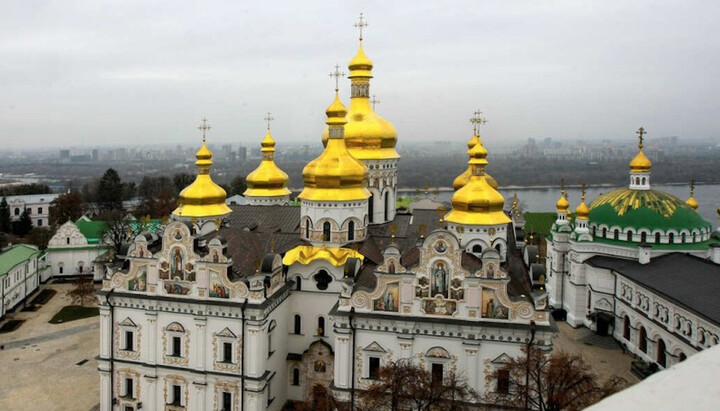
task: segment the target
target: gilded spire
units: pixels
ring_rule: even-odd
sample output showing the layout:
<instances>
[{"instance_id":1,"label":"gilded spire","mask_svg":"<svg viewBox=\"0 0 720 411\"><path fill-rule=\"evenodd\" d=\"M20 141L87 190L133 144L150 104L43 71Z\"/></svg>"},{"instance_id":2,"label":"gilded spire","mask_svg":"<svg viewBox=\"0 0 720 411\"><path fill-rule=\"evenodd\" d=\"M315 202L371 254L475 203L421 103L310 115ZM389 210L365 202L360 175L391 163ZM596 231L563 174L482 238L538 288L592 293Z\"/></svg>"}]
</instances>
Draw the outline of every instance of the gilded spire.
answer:
<instances>
[{"instance_id":1,"label":"gilded spire","mask_svg":"<svg viewBox=\"0 0 720 411\"><path fill-rule=\"evenodd\" d=\"M639 139L638 148L638 153L633 159L630 163L630 168L631 172L649 172L652 164L650 160L646 156L643 151L643 147L644 137L646 133L645 129L642 127L635 133L638 134Z\"/></svg>"},{"instance_id":2,"label":"gilded spire","mask_svg":"<svg viewBox=\"0 0 720 411\"><path fill-rule=\"evenodd\" d=\"M470 155L471 150L478 144L482 146L482 142L478 128L488 122L485 118L479 117L482 113L481 111L477 110L470 119L470 123L473 124L473 135L467 144L468 146L468 155ZM472 175L472 166L468 164L468 168L454 180L453 185L454 190L456 191L466 185ZM486 179L492 188L497 189L498 185L497 181L485 171Z\"/></svg>"},{"instance_id":3,"label":"gilded spire","mask_svg":"<svg viewBox=\"0 0 720 411\"><path fill-rule=\"evenodd\" d=\"M220 216L229 214L232 210L225 204L226 196L225 190L214 182L210 175L210 170L212 163L212 152L206 147L206 132L211 129L206 118L203 118L201 125L197 128L202 131L203 142L201 147L196 154L197 175L195 180L178 195L178 207L173 211L173 215L180 217L188 217L192 218L205 217Z\"/></svg>"},{"instance_id":4,"label":"gilded spire","mask_svg":"<svg viewBox=\"0 0 720 411\"><path fill-rule=\"evenodd\" d=\"M693 210L697 210L699 205L697 201L694 197L695 184L695 180L693 179L690 183L690 196L686 202L686 204L692 208Z\"/></svg>"},{"instance_id":5,"label":"gilded spire","mask_svg":"<svg viewBox=\"0 0 720 411\"><path fill-rule=\"evenodd\" d=\"M287 197L291 192L287 187L289 180L288 175L279 168L274 162L275 142L270 132L270 124L274 119L269 111L264 119L267 123L267 132L265 137L261 142L262 161L256 169L246 176L247 190L242 194L248 197Z\"/></svg>"},{"instance_id":6,"label":"gilded spire","mask_svg":"<svg viewBox=\"0 0 720 411\"><path fill-rule=\"evenodd\" d=\"M590 210L585 201L586 194L585 189L586 191L586 186L583 182L581 190L581 201L580 205L576 208L576 217L580 219L586 219L587 221L590 211Z\"/></svg>"},{"instance_id":7,"label":"gilded spire","mask_svg":"<svg viewBox=\"0 0 720 411\"><path fill-rule=\"evenodd\" d=\"M557 201L556 204L557 212L567 213L570 207L569 200L568 202L567 197L565 189L565 178L561 179L561 193L560 197Z\"/></svg>"}]
</instances>

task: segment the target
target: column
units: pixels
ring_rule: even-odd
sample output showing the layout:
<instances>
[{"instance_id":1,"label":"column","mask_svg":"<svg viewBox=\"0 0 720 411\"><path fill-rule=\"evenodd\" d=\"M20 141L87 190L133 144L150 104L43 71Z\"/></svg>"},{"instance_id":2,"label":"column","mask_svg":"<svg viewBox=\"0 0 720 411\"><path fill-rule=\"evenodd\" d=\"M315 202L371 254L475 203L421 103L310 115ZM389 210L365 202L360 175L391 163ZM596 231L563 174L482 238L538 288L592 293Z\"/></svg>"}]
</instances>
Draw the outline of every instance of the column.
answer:
<instances>
[{"instance_id":1,"label":"column","mask_svg":"<svg viewBox=\"0 0 720 411\"><path fill-rule=\"evenodd\" d=\"M207 384L203 382L194 382L193 384L196 390L195 401L195 405L194 409L199 410L203 410L207 409L206 404L206 392Z\"/></svg>"},{"instance_id":2,"label":"column","mask_svg":"<svg viewBox=\"0 0 720 411\"><path fill-rule=\"evenodd\" d=\"M111 308L104 305L99 306L100 316L100 357L106 359L111 356L110 343L114 337L111 333L111 329L110 312Z\"/></svg>"},{"instance_id":3,"label":"column","mask_svg":"<svg viewBox=\"0 0 720 411\"><path fill-rule=\"evenodd\" d=\"M350 387L351 362L350 337L348 333L343 335L338 335L335 341L335 357L334 372L335 386L339 388L349 389Z\"/></svg>"},{"instance_id":4,"label":"column","mask_svg":"<svg viewBox=\"0 0 720 411\"><path fill-rule=\"evenodd\" d=\"M147 328L147 336L146 340L147 342L145 351L147 352L145 357L149 365L150 364L156 364L157 346L157 312L146 312Z\"/></svg>"},{"instance_id":5,"label":"column","mask_svg":"<svg viewBox=\"0 0 720 411\"><path fill-rule=\"evenodd\" d=\"M205 364L206 366L205 357L206 335L206 318L201 317L194 318L196 329L196 334L195 338L196 342L195 347L195 356L194 360L195 364L195 369L200 371L205 370Z\"/></svg>"},{"instance_id":6,"label":"column","mask_svg":"<svg viewBox=\"0 0 720 411\"><path fill-rule=\"evenodd\" d=\"M263 344L261 343L262 333L261 329L259 325L252 325L248 324L245 339L245 370L248 377L260 377L260 363L261 359L266 357L267 353L262 351Z\"/></svg>"},{"instance_id":7,"label":"column","mask_svg":"<svg viewBox=\"0 0 720 411\"><path fill-rule=\"evenodd\" d=\"M465 349L466 359L465 357L467 381L468 385L480 393L480 387L478 387L478 348L475 346L467 346L466 344Z\"/></svg>"},{"instance_id":8,"label":"column","mask_svg":"<svg viewBox=\"0 0 720 411\"><path fill-rule=\"evenodd\" d=\"M143 408L149 411L156 411L158 402L157 393L157 378L158 377L154 376L147 375L144 377L147 385L147 392L142 400L143 404Z\"/></svg>"},{"instance_id":9,"label":"column","mask_svg":"<svg viewBox=\"0 0 720 411\"><path fill-rule=\"evenodd\" d=\"M110 381L110 372L104 369L100 371L100 411L112 411L112 393Z\"/></svg>"}]
</instances>

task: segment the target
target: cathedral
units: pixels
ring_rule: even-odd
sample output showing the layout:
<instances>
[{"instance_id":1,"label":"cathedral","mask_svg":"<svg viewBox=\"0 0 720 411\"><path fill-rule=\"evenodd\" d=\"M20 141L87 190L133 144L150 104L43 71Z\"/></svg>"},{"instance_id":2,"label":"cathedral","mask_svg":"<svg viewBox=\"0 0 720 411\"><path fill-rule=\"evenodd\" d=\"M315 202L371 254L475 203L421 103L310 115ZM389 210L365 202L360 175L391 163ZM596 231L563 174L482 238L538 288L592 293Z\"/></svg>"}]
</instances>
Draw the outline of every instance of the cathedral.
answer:
<instances>
[{"instance_id":1,"label":"cathedral","mask_svg":"<svg viewBox=\"0 0 720 411\"><path fill-rule=\"evenodd\" d=\"M202 122L203 143L196 155L197 179L182 191L170 221L157 233L139 233L106 272L100 293L100 357L101 410L279 410L289 401L306 401L317 383L330 389L337 399L348 402L377 379L381 366L404 358L426 368L438 380L455 371L480 395L507 390L507 382L485 378L531 343L549 351L556 328L549 315L547 292L533 289L517 259L516 231L496 182L486 171L488 153L476 128L468 144L468 169L455 180L451 209L397 209L398 162L397 133L393 125L375 112L369 98L374 65L363 49L361 33L358 51L349 63L350 103L342 103L337 86L326 112L326 127L317 131L325 150L305 166L302 175L304 187L297 197L300 206L291 205L288 177L274 162L276 142L269 128L262 142L262 161L247 177L246 205L226 206L226 192L212 180L212 154L205 144L206 123Z\"/></svg>"},{"instance_id":2,"label":"cathedral","mask_svg":"<svg viewBox=\"0 0 720 411\"><path fill-rule=\"evenodd\" d=\"M693 194L694 188L691 183L690 196L685 202L671 194L651 189L651 162L643 152L644 129L640 127L638 153L629 164L629 187L599 195L590 205L586 204L584 190L574 214L570 212L570 204L563 190L557 202L557 217L547 242L546 276L543 280L549 295L549 306L564 316L573 327L585 326L602 335L611 335L630 352L640 359L662 370L704 349L718 344L720 337L720 303L717 298L720 291L720 246L710 224L697 213L698 203Z\"/></svg>"}]
</instances>

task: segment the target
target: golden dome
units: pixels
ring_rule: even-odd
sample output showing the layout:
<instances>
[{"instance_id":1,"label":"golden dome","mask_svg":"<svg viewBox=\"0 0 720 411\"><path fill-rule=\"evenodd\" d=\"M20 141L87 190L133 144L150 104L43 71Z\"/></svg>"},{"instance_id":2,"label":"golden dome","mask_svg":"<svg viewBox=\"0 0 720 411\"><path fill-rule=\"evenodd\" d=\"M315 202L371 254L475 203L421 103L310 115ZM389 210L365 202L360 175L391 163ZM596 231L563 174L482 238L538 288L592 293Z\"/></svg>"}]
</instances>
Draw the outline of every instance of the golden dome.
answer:
<instances>
[{"instance_id":1,"label":"golden dome","mask_svg":"<svg viewBox=\"0 0 720 411\"><path fill-rule=\"evenodd\" d=\"M173 211L173 215L180 217L205 217L220 216L228 214L232 211L226 204L226 194L225 190L214 182L209 173L210 168L212 164L212 153L203 141L202 147L196 154L197 159L196 164L198 171L196 178L190 185L181 191L178 198L178 207Z\"/></svg>"},{"instance_id":2,"label":"golden dome","mask_svg":"<svg viewBox=\"0 0 720 411\"><path fill-rule=\"evenodd\" d=\"M468 168L460 175L454 180L453 185L454 190L457 191L458 190L468 183L469 180L472 175L472 166L468 164ZM482 142L479 135L476 131L471 139L467 142L468 148L468 155L470 152L470 150L478 144L482 144ZM485 176L490 186L497 190L498 188L498 183L492 176L485 172Z\"/></svg>"},{"instance_id":3,"label":"golden dome","mask_svg":"<svg viewBox=\"0 0 720 411\"><path fill-rule=\"evenodd\" d=\"M340 101L336 90L335 98L332 104L326 110L327 119L326 123L329 129L329 138L326 146L320 156L308 163L303 170L303 178L305 187L298 197L303 200L322 201L344 201L363 200L369 198L370 193L366 186L368 168L361 162L351 155L346 146L343 137L343 127L346 123L345 117L347 113L345 107Z\"/></svg>"},{"instance_id":4,"label":"golden dome","mask_svg":"<svg viewBox=\"0 0 720 411\"><path fill-rule=\"evenodd\" d=\"M576 217L580 219L584 219L587 220L589 216L590 210L586 203L585 202L585 187L583 184L581 196L581 201L580 205L576 208Z\"/></svg>"},{"instance_id":5,"label":"golden dome","mask_svg":"<svg viewBox=\"0 0 720 411\"><path fill-rule=\"evenodd\" d=\"M564 188L561 192L561 196L560 197L557 201L556 203L556 207L558 212L566 212L570 209L570 204L566 197L565 191Z\"/></svg>"},{"instance_id":6,"label":"golden dome","mask_svg":"<svg viewBox=\"0 0 720 411\"><path fill-rule=\"evenodd\" d=\"M247 189L244 193L245 196L256 197L270 197L285 196L291 193L287 187L289 179L288 175L279 168L274 162L275 142L268 129L266 136L261 143L262 161L258 167L246 177Z\"/></svg>"},{"instance_id":7,"label":"golden dome","mask_svg":"<svg viewBox=\"0 0 720 411\"><path fill-rule=\"evenodd\" d=\"M649 172L652 164L650 160L647 158L643 152L643 137L645 133L645 129L641 127L637 133L639 136L639 145L638 143L639 152L638 153L629 164L631 172Z\"/></svg>"},{"instance_id":8,"label":"golden dome","mask_svg":"<svg viewBox=\"0 0 720 411\"><path fill-rule=\"evenodd\" d=\"M349 77L351 81L351 100L347 115L347 122L344 133L347 148L354 157L361 160L380 159L396 159L400 157L395 148L397 140L397 133L393 125L375 112L370 102L369 86L372 75L373 62L365 55L361 41L357 54L351 61L349 65ZM323 136L323 143L327 143L327 128Z\"/></svg>"},{"instance_id":9,"label":"golden dome","mask_svg":"<svg viewBox=\"0 0 720 411\"><path fill-rule=\"evenodd\" d=\"M445 220L452 223L472 225L496 225L509 223L511 219L503 212L504 200L502 195L490 185L484 171L487 164L487 151L482 144L476 144L469 152L470 156L469 165L471 166L472 174L467 184L455 192L452 198L452 210L446 215Z\"/></svg>"}]
</instances>

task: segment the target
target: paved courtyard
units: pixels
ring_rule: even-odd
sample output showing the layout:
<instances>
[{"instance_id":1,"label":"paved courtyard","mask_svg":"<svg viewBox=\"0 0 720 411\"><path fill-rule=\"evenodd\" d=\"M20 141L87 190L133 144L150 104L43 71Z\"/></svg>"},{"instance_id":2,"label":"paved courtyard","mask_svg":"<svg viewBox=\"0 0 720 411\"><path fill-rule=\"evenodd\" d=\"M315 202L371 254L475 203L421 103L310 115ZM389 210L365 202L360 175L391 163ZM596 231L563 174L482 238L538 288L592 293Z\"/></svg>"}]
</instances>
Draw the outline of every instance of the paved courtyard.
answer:
<instances>
[{"instance_id":1,"label":"paved courtyard","mask_svg":"<svg viewBox=\"0 0 720 411\"><path fill-rule=\"evenodd\" d=\"M99 401L99 377L96 358L99 351L99 316L74 321L63 324L48 324L49 319L64 306L71 304L70 299L64 295L74 285L70 284L51 284L43 287L55 289L58 293L36 312L23 312L18 310L11 318L27 320L17 329L9 333L0 334L0 345L5 346L0 352L0 367L3 371L0 375L0 410L57 410L84 411L92 409Z\"/></svg>"}]
</instances>

